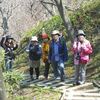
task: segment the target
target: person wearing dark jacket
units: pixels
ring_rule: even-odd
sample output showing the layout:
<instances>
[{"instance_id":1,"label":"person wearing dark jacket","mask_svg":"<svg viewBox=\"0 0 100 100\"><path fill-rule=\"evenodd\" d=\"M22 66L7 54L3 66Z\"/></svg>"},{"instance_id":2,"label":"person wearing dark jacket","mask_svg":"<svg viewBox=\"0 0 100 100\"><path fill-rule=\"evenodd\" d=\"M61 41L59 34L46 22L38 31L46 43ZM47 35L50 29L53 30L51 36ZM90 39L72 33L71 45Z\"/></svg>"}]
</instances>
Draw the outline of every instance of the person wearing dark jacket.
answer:
<instances>
[{"instance_id":1,"label":"person wearing dark jacket","mask_svg":"<svg viewBox=\"0 0 100 100\"><path fill-rule=\"evenodd\" d=\"M59 80L64 81L64 74L65 76L64 71L64 62L66 62L68 58L68 52L67 48L66 43L61 40L59 31L58 30L54 30L51 34L52 35L52 39L50 44L49 55L49 60L53 68L54 74L55 79L61 79Z\"/></svg>"},{"instance_id":2,"label":"person wearing dark jacket","mask_svg":"<svg viewBox=\"0 0 100 100\"><path fill-rule=\"evenodd\" d=\"M11 71L12 69L13 61L15 58L14 49L15 51L18 47L18 46L16 42L12 37L8 36L4 37L3 37L1 41L1 46L4 48L5 52L5 63L6 71Z\"/></svg>"},{"instance_id":3,"label":"person wearing dark jacket","mask_svg":"<svg viewBox=\"0 0 100 100\"><path fill-rule=\"evenodd\" d=\"M34 36L31 38L31 42L28 48L29 50L29 55L30 69L30 76L31 80L35 79L33 77L33 71L35 68L36 78L37 80L39 77L40 71L39 73L40 61L42 53L41 47L42 46L38 44L38 40L36 36Z\"/></svg>"}]
</instances>

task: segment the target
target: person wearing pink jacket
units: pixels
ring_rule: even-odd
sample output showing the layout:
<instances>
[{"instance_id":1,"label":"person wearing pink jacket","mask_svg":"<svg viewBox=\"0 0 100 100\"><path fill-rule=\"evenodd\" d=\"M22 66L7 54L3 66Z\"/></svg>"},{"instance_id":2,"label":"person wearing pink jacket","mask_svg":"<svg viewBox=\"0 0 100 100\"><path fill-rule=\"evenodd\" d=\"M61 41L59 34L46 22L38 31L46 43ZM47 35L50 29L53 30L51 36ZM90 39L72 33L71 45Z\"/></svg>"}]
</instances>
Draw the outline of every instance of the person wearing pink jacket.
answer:
<instances>
[{"instance_id":1,"label":"person wearing pink jacket","mask_svg":"<svg viewBox=\"0 0 100 100\"><path fill-rule=\"evenodd\" d=\"M73 85L77 85L84 84L85 83L86 71L86 66L90 59L89 56L92 52L92 50L93 52L92 47L90 43L85 37L86 36L83 30L78 30L78 34L76 35L76 39L74 41L72 50L74 55L74 59L75 71L74 81Z\"/></svg>"}]
</instances>

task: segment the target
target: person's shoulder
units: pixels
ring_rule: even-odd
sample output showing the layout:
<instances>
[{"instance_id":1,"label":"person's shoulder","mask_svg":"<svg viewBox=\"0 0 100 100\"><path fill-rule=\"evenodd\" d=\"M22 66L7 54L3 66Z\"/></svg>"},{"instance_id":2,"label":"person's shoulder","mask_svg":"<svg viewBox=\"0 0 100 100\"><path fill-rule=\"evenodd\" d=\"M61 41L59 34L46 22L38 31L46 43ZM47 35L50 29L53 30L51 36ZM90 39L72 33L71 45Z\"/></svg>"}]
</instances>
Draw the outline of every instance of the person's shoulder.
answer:
<instances>
[{"instance_id":1,"label":"person's shoulder","mask_svg":"<svg viewBox=\"0 0 100 100\"><path fill-rule=\"evenodd\" d=\"M85 38L85 43L88 44L90 44L90 41L86 39Z\"/></svg>"},{"instance_id":2,"label":"person's shoulder","mask_svg":"<svg viewBox=\"0 0 100 100\"><path fill-rule=\"evenodd\" d=\"M29 47L30 49L32 46L32 44L30 44Z\"/></svg>"},{"instance_id":3,"label":"person's shoulder","mask_svg":"<svg viewBox=\"0 0 100 100\"><path fill-rule=\"evenodd\" d=\"M50 45L55 41L53 40L49 40L48 44L49 42L49 46Z\"/></svg>"},{"instance_id":4,"label":"person's shoulder","mask_svg":"<svg viewBox=\"0 0 100 100\"><path fill-rule=\"evenodd\" d=\"M66 44L66 42L64 38L65 37L61 37L60 39L59 37L59 41L62 45Z\"/></svg>"}]
</instances>

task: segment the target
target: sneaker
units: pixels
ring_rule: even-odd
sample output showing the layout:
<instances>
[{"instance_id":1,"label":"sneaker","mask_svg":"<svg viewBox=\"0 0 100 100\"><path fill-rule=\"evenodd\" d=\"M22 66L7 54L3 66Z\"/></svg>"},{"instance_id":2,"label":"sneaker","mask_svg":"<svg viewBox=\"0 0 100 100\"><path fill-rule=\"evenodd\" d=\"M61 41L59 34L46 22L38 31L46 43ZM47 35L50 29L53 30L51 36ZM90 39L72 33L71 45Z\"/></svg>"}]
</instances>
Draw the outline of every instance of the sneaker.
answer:
<instances>
[{"instance_id":1,"label":"sneaker","mask_svg":"<svg viewBox=\"0 0 100 100\"><path fill-rule=\"evenodd\" d=\"M83 82L79 81L80 85L84 84L86 82Z\"/></svg>"},{"instance_id":2,"label":"sneaker","mask_svg":"<svg viewBox=\"0 0 100 100\"><path fill-rule=\"evenodd\" d=\"M60 77L57 77L54 79L59 80L60 80Z\"/></svg>"}]
</instances>

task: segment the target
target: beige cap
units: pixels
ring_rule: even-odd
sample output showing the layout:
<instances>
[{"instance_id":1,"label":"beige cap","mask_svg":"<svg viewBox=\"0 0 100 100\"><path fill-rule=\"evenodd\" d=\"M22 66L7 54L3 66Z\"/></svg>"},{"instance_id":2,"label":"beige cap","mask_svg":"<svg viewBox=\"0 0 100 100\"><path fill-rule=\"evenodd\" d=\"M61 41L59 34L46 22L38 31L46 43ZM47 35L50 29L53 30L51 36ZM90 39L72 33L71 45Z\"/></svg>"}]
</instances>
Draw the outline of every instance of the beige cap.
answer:
<instances>
[{"instance_id":1,"label":"beige cap","mask_svg":"<svg viewBox=\"0 0 100 100\"><path fill-rule=\"evenodd\" d=\"M54 30L51 34L53 35L57 34L60 35L60 32L58 30Z\"/></svg>"},{"instance_id":2,"label":"beige cap","mask_svg":"<svg viewBox=\"0 0 100 100\"><path fill-rule=\"evenodd\" d=\"M81 35L86 36L86 35L83 30L78 30L78 32L77 36Z\"/></svg>"}]
</instances>

